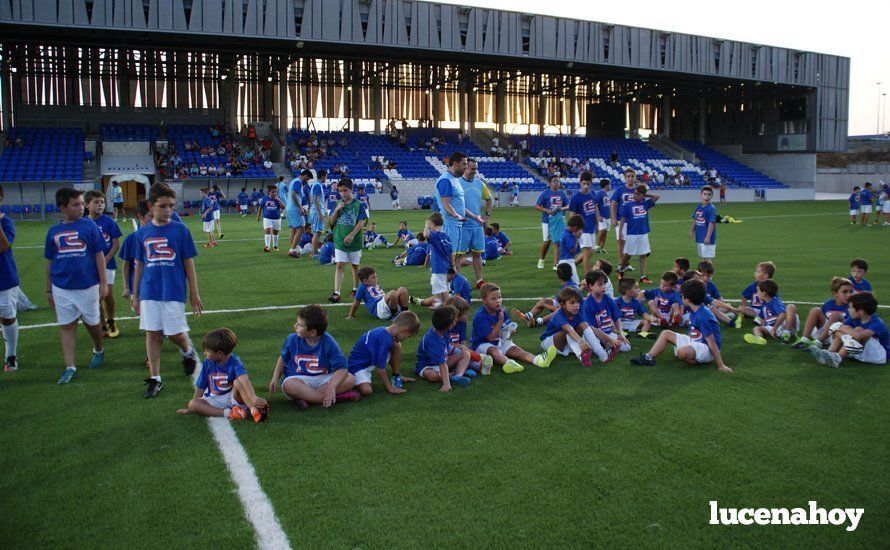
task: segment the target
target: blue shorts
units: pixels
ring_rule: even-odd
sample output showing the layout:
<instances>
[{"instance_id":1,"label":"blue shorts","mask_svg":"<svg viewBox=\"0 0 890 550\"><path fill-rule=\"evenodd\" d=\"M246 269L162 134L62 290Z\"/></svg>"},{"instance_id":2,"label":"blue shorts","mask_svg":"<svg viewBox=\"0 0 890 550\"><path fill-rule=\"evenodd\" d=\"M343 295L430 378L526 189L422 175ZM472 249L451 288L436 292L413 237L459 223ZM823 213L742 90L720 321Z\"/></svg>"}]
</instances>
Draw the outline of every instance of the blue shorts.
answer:
<instances>
[{"instance_id":1,"label":"blue shorts","mask_svg":"<svg viewBox=\"0 0 890 550\"><path fill-rule=\"evenodd\" d=\"M294 229L303 227L305 225L305 221L303 216L300 210L286 210L286 216L289 227Z\"/></svg>"},{"instance_id":2,"label":"blue shorts","mask_svg":"<svg viewBox=\"0 0 890 550\"><path fill-rule=\"evenodd\" d=\"M452 246L452 251L459 251L463 250L461 240L463 228L462 230L463 223L451 222L446 221L443 227L443 232L446 234L450 241Z\"/></svg>"},{"instance_id":3,"label":"blue shorts","mask_svg":"<svg viewBox=\"0 0 890 550\"><path fill-rule=\"evenodd\" d=\"M453 249L463 254L468 251L473 252L483 252L485 248L484 235L483 227L474 223L464 223L462 229L460 247Z\"/></svg>"},{"instance_id":4,"label":"blue shorts","mask_svg":"<svg viewBox=\"0 0 890 550\"><path fill-rule=\"evenodd\" d=\"M309 216L309 220L313 232L323 232L325 229L324 219L315 212L310 212Z\"/></svg>"}]
</instances>

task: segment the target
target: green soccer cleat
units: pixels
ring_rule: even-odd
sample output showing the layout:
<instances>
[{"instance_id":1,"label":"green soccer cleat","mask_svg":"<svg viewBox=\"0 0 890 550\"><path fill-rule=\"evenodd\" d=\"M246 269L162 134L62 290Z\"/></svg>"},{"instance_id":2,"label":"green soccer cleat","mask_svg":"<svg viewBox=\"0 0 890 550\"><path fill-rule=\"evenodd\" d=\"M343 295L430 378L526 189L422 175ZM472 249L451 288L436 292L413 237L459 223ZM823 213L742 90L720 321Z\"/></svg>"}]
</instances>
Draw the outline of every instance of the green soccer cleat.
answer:
<instances>
[{"instance_id":1,"label":"green soccer cleat","mask_svg":"<svg viewBox=\"0 0 890 550\"><path fill-rule=\"evenodd\" d=\"M521 372L524 370L524 366L514 360L510 359L502 367L504 373L509 374Z\"/></svg>"},{"instance_id":2,"label":"green soccer cleat","mask_svg":"<svg viewBox=\"0 0 890 550\"><path fill-rule=\"evenodd\" d=\"M738 313L734 321L734 327L737 329L741 329L744 315L740 313Z\"/></svg>"},{"instance_id":3,"label":"green soccer cleat","mask_svg":"<svg viewBox=\"0 0 890 550\"><path fill-rule=\"evenodd\" d=\"M548 368L551 364L553 360L556 356L558 352L557 348L555 346L551 345L546 351L538 355L534 358L533 363L537 366L541 368Z\"/></svg>"},{"instance_id":4,"label":"green soccer cleat","mask_svg":"<svg viewBox=\"0 0 890 550\"><path fill-rule=\"evenodd\" d=\"M746 343L758 345L766 345L767 341L765 338L757 336L752 333L744 334L744 340Z\"/></svg>"}]
</instances>

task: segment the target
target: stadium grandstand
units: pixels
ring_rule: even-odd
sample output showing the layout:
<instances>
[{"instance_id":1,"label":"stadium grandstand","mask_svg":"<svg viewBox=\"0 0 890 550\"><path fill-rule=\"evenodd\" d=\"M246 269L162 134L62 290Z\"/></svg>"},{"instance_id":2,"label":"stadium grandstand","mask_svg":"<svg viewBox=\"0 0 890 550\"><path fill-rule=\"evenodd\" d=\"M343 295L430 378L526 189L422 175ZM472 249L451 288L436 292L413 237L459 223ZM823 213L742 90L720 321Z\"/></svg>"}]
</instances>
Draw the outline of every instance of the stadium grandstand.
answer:
<instances>
[{"instance_id":1,"label":"stadium grandstand","mask_svg":"<svg viewBox=\"0 0 890 550\"><path fill-rule=\"evenodd\" d=\"M60 3L37 0L0 0L0 128L2 135L0 178L8 192L5 207L23 216L45 216L54 189L64 185L107 188L112 180L122 182L130 208L153 181L167 181L181 190L184 201L196 201L199 187L216 183L231 197L241 186L260 187L304 169L326 168L336 179L347 175L373 193L372 204L388 205L388 186L398 185L405 204L423 204L450 153L458 149L479 160L480 175L501 192L519 186L522 204L530 204L549 176L558 174L571 191L583 169L614 181L629 167L652 186L667 191L667 201L693 201L698 186L719 182L734 190L734 200L813 198L816 153L846 151L849 58L701 36L531 14L402 0L76 0Z\"/></svg>"}]
</instances>

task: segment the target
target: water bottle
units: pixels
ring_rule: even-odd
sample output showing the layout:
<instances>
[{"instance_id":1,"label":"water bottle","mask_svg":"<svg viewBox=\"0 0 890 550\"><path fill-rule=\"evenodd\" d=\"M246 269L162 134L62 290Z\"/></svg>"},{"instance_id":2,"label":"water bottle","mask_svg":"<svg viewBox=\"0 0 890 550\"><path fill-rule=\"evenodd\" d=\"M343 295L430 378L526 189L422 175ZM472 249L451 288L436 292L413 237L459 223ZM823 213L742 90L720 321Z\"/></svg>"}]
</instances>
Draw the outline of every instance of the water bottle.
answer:
<instances>
[{"instance_id":1,"label":"water bottle","mask_svg":"<svg viewBox=\"0 0 890 550\"><path fill-rule=\"evenodd\" d=\"M401 389L403 388L403 381L400 375L393 375L392 378L391 382L393 387Z\"/></svg>"}]
</instances>

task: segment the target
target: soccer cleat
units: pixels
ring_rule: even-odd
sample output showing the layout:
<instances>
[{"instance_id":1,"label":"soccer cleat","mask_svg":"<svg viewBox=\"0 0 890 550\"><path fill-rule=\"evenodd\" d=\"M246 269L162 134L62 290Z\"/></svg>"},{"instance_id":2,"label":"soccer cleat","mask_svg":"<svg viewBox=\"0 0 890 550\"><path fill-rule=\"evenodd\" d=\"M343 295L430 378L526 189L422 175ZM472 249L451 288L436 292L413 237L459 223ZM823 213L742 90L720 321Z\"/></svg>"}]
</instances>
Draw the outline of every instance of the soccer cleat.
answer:
<instances>
[{"instance_id":1,"label":"soccer cleat","mask_svg":"<svg viewBox=\"0 0 890 550\"><path fill-rule=\"evenodd\" d=\"M535 357L534 362L535 365L541 368L548 368L552 363L558 352L557 348L552 345L546 350L541 354Z\"/></svg>"},{"instance_id":2,"label":"soccer cleat","mask_svg":"<svg viewBox=\"0 0 890 550\"><path fill-rule=\"evenodd\" d=\"M809 350L819 365L827 365L828 363L826 355L828 352L825 350L820 349L822 348L811 347Z\"/></svg>"},{"instance_id":3,"label":"soccer cleat","mask_svg":"<svg viewBox=\"0 0 890 550\"><path fill-rule=\"evenodd\" d=\"M351 390L335 395L336 402L356 402L361 400L361 394L354 390Z\"/></svg>"},{"instance_id":4,"label":"soccer cleat","mask_svg":"<svg viewBox=\"0 0 890 550\"><path fill-rule=\"evenodd\" d=\"M635 267L634 269L631 265L627 265L629 266L626 266L625 271L635 271Z\"/></svg>"},{"instance_id":5,"label":"soccer cleat","mask_svg":"<svg viewBox=\"0 0 890 550\"><path fill-rule=\"evenodd\" d=\"M16 356L12 354L12 356L7 357L4 366L4 372L13 372L19 369L19 365Z\"/></svg>"},{"instance_id":6,"label":"soccer cleat","mask_svg":"<svg viewBox=\"0 0 890 550\"><path fill-rule=\"evenodd\" d=\"M644 354L640 354L640 356L636 358L632 358L630 361L631 364L641 366L655 366L656 364L655 360L651 358Z\"/></svg>"},{"instance_id":7,"label":"soccer cleat","mask_svg":"<svg viewBox=\"0 0 890 550\"><path fill-rule=\"evenodd\" d=\"M203 243L203 248L209 248L213 247L213 244L211 243L205 243L204 245Z\"/></svg>"},{"instance_id":8,"label":"soccer cleat","mask_svg":"<svg viewBox=\"0 0 890 550\"><path fill-rule=\"evenodd\" d=\"M163 384L162 380L158 380L153 378L149 378L145 380L145 384L148 386L143 395L144 398L152 398L158 395L163 388Z\"/></svg>"},{"instance_id":9,"label":"soccer cleat","mask_svg":"<svg viewBox=\"0 0 890 550\"><path fill-rule=\"evenodd\" d=\"M533 328L535 325L534 319L529 313L525 313L515 307L510 310L511 317L524 320L529 328Z\"/></svg>"},{"instance_id":10,"label":"soccer cleat","mask_svg":"<svg viewBox=\"0 0 890 550\"><path fill-rule=\"evenodd\" d=\"M596 252L599 254L607 254L608 252L603 248L599 248Z\"/></svg>"},{"instance_id":11,"label":"soccer cleat","mask_svg":"<svg viewBox=\"0 0 890 550\"><path fill-rule=\"evenodd\" d=\"M765 338L757 336L753 333L745 334L743 338L746 343L758 345L766 345L767 341Z\"/></svg>"},{"instance_id":12,"label":"soccer cleat","mask_svg":"<svg viewBox=\"0 0 890 550\"><path fill-rule=\"evenodd\" d=\"M509 374L522 372L524 370L524 366L520 364L514 360L508 358L508 361L504 364L502 368L504 373Z\"/></svg>"},{"instance_id":13,"label":"soccer cleat","mask_svg":"<svg viewBox=\"0 0 890 550\"><path fill-rule=\"evenodd\" d=\"M482 375L486 376L490 375L493 365L493 358L488 355L481 355L481 366L482 364L481 373Z\"/></svg>"},{"instance_id":14,"label":"soccer cleat","mask_svg":"<svg viewBox=\"0 0 890 550\"><path fill-rule=\"evenodd\" d=\"M295 258L299 258L301 256L295 251L289 251L288 254L288 256Z\"/></svg>"},{"instance_id":15,"label":"soccer cleat","mask_svg":"<svg viewBox=\"0 0 890 550\"><path fill-rule=\"evenodd\" d=\"M794 334L788 332L784 332L779 338L782 342L786 344L790 344L794 339L795 335Z\"/></svg>"},{"instance_id":16,"label":"soccer cleat","mask_svg":"<svg viewBox=\"0 0 890 550\"><path fill-rule=\"evenodd\" d=\"M332 293L328 300L331 303L339 303L341 302L341 298L340 294L336 293Z\"/></svg>"},{"instance_id":17,"label":"soccer cleat","mask_svg":"<svg viewBox=\"0 0 890 550\"><path fill-rule=\"evenodd\" d=\"M644 275L639 279L639 283L644 284L652 284L652 280L647 277L647 276Z\"/></svg>"},{"instance_id":18,"label":"soccer cleat","mask_svg":"<svg viewBox=\"0 0 890 550\"><path fill-rule=\"evenodd\" d=\"M421 300L415 296L410 294L408 299L410 304L415 305L419 305L421 304Z\"/></svg>"},{"instance_id":19,"label":"soccer cleat","mask_svg":"<svg viewBox=\"0 0 890 550\"><path fill-rule=\"evenodd\" d=\"M255 423L259 423L267 421L270 410L270 406L268 404L263 407L250 407L250 415Z\"/></svg>"},{"instance_id":20,"label":"soccer cleat","mask_svg":"<svg viewBox=\"0 0 890 550\"><path fill-rule=\"evenodd\" d=\"M57 384L61 385L69 383L73 378L79 378L79 375L75 368L67 367L63 372L60 378L57 383Z\"/></svg>"},{"instance_id":21,"label":"soccer cleat","mask_svg":"<svg viewBox=\"0 0 890 550\"><path fill-rule=\"evenodd\" d=\"M392 242L387 242L386 247L387 248L392 248L393 244Z\"/></svg>"},{"instance_id":22,"label":"soccer cleat","mask_svg":"<svg viewBox=\"0 0 890 550\"><path fill-rule=\"evenodd\" d=\"M826 351L823 350L828 366L832 368L839 368L842 361L842 357L838 353L834 352Z\"/></svg>"},{"instance_id":23,"label":"soccer cleat","mask_svg":"<svg viewBox=\"0 0 890 550\"><path fill-rule=\"evenodd\" d=\"M280 251L279 250L279 247L277 246L275 246L271 249L276 252Z\"/></svg>"},{"instance_id":24,"label":"soccer cleat","mask_svg":"<svg viewBox=\"0 0 890 550\"><path fill-rule=\"evenodd\" d=\"M116 338L120 336L120 331L113 320L108 322L108 337L112 339Z\"/></svg>"},{"instance_id":25,"label":"soccer cleat","mask_svg":"<svg viewBox=\"0 0 890 550\"><path fill-rule=\"evenodd\" d=\"M557 265L553 265L552 268L553 271L556 271L557 269Z\"/></svg>"},{"instance_id":26,"label":"soccer cleat","mask_svg":"<svg viewBox=\"0 0 890 550\"><path fill-rule=\"evenodd\" d=\"M792 348L802 350L808 348L812 343L810 339L804 336L802 336L793 343L791 345Z\"/></svg>"},{"instance_id":27,"label":"soccer cleat","mask_svg":"<svg viewBox=\"0 0 890 550\"><path fill-rule=\"evenodd\" d=\"M484 284L486 284L486 282L482 279L481 279L476 282L476 289L481 289Z\"/></svg>"},{"instance_id":28,"label":"soccer cleat","mask_svg":"<svg viewBox=\"0 0 890 550\"><path fill-rule=\"evenodd\" d=\"M449 377L452 384L457 385L462 387L466 387L471 384L471 380L465 376L452 375Z\"/></svg>"},{"instance_id":29,"label":"soccer cleat","mask_svg":"<svg viewBox=\"0 0 890 550\"><path fill-rule=\"evenodd\" d=\"M587 367L591 366L592 361L591 360L593 353L592 349L587 349L581 353L580 359L583 366Z\"/></svg>"},{"instance_id":30,"label":"soccer cleat","mask_svg":"<svg viewBox=\"0 0 890 550\"><path fill-rule=\"evenodd\" d=\"M469 367L465 373L465 376L471 379L476 378L480 375L474 369L470 368Z\"/></svg>"},{"instance_id":31,"label":"soccer cleat","mask_svg":"<svg viewBox=\"0 0 890 550\"><path fill-rule=\"evenodd\" d=\"M608 350L606 359L603 360L602 363L604 365L608 363L617 356L619 351L619 347L620 346L616 345Z\"/></svg>"},{"instance_id":32,"label":"soccer cleat","mask_svg":"<svg viewBox=\"0 0 890 550\"><path fill-rule=\"evenodd\" d=\"M190 376L193 374L200 359L195 349L189 354L183 357L183 362L182 360L184 375Z\"/></svg>"},{"instance_id":33,"label":"soccer cleat","mask_svg":"<svg viewBox=\"0 0 890 550\"><path fill-rule=\"evenodd\" d=\"M224 238L224 234L222 233L220 233L218 237L219 239L223 239Z\"/></svg>"},{"instance_id":34,"label":"soccer cleat","mask_svg":"<svg viewBox=\"0 0 890 550\"><path fill-rule=\"evenodd\" d=\"M226 417L230 420L242 420L248 418L248 412L246 407L239 405L235 405L229 409L229 415Z\"/></svg>"},{"instance_id":35,"label":"soccer cleat","mask_svg":"<svg viewBox=\"0 0 890 550\"><path fill-rule=\"evenodd\" d=\"M540 259L537 264L537 269L544 269L544 260L542 259Z\"/></svg>"},{"instance_id":36,"label":"soccer cleat","mask_svg":"<svg viewBox=\"0 0 890 550\"><path fill-rule=\"evenodd\" d=\"M89 366L90 369L100 368L104 362L105 350L98 351L98 352L94 350Z\"/></svg>"},{"instance_id":37,"label":"soccer cleat","mask_svg":"<svg viewBox=\"0 0 890 550\"><path fill-rule=\"evenodd\" d=\"M740 313L739 313L733 322L735 328L737 329L741 329L742 327L743 319L744 315Z\"/></svg>"},{"instance_id":38,"label":"soccer cleat","mask_svg":"<svg viewBox=\"0 0 890 550\"><path fill-rule=\"evenodd\" d=\"M266 246L266 247L263 248L263 250L265 253L269 253L270 252L270 248Z\"/></svg>"}]
</instances>

